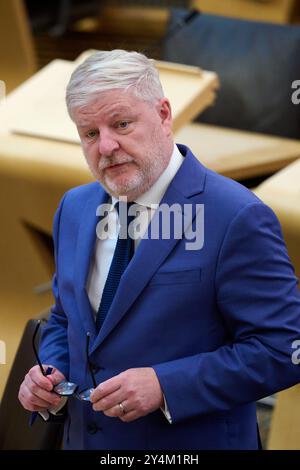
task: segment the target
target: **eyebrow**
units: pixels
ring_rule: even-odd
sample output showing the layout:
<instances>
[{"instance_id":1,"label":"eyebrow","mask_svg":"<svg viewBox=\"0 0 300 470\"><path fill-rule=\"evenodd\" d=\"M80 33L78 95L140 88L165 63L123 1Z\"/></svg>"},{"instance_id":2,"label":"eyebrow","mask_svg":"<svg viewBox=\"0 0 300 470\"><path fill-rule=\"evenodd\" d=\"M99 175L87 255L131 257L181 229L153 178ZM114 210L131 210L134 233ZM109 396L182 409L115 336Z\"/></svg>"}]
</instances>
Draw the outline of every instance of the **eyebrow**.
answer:
<instances>
[{"instance_id":1,"label":"eyebrow","mask_svg":"<svg viewBox=\"0 0 300 470\"><path fill-rule=\"evenodd\" d=\"M93 127L89 125L91 124L85 123L87 124L83 123L80 123L82 124L77 124L77 128L79 129L90 128Z\"/></svg>"},{"instance_id":2,"label":"eyebrow","mask_svg":"<svg viewBox=\"0 0 300 470\"><path fill-rule=\"evenodd\" d=\"M125 107L122 107L118 109L119 110L113 111L110 115L109 113L109 117L114 118L124 113L128 113L133 114L134 112L134 110L132 108L123 106Z\"/></svg>"}]
</instances>

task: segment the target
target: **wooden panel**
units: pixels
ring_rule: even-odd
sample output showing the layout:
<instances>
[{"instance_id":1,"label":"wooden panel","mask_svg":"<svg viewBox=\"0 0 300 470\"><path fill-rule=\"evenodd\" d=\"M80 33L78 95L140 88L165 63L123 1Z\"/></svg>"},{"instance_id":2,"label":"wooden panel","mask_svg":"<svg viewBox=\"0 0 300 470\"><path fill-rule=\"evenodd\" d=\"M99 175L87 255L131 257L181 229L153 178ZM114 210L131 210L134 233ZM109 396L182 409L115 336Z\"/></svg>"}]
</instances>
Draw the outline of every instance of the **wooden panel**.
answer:
<instances>
[{"instance_id":1,"label":"wooden panel","mask_svg":"<svg viewBox=\"0 0 300 470\"><path fill-rule=\"evenodd\" d=\"M166 29L169 16L169 9L161 7L133 6L128 5L124 6L120 5L116 6L107 5L102 7L99 17L81 19L71 26L73 30L84 31L98 31L102 33L114 33L118 35L134 36L138 35L162 38Z\"/></svg>"},{"instance_id":2,"label":"wooden panel","mask_svg":"<svg viewBox=\"0 0 300 470\"><path fill-rule=\"evenodd\" d=\"M299 425L300 413L299 407L300 399L300 385L293 387L278 394L276 403L271 422L270 432L268 442L268 450L300 450L300 429Z\"/></svg>"},{"instance_id":3,"label":"wooden panel","mask_svg":"<svg viewBox=\"0 0 300 470\"><path fill-rule=\"evenodd\" d=\"M13 89L33 74L36 69L36 65L35 56L31 34L26 14L22 0L15 0L3 1L0 2L0 62L1 64L0 79L6 82L6 87L8 92Z\"/></svg>"},{"instance_id":4,"label":"wooden panel","mask_svg":"<svg viewBox=\"0 0 300 470\"><path fill-rule=\"evenodd\" d=\"M203 12L252 20L282 23L287 23L291 21L293 9L296 4L296 0L228 0L224 1L216 0L194 0L192 4L194 8L197 8Z\"/></svg>"}]
</instances>

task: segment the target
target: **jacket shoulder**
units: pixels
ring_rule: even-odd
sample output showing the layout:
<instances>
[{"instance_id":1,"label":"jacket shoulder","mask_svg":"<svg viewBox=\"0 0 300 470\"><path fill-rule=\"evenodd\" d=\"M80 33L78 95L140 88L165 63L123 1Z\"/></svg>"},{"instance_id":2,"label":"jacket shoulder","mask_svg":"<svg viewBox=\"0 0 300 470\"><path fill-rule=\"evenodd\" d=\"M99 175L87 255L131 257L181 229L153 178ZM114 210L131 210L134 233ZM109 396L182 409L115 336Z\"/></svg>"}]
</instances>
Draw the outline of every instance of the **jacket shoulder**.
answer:
<instances>
[{"instance_id":1,"label":"jacket shoulder","mask_svg":"<svg viewBox=\"0 0 300 470\"><path fill-rule=\"evenodd\" d=\"M73 211L75 209L78 214L82 210L83 210L88 200L92 199L97 200L102 198L104 194L106 194L103 188L98 181L82 185L72 188L65 193L61 201L60 206L63 207L64 211L69 208Z\"/></svg>"},{"instance_id":2,"label":"jacket shoulder","mask_svg":"<svg viewBox=\"0 0 300 470\"><path fill-rule=\"evenodd\" d=\"M229 178L218 174L211 170L207 169L206 178L206 191L207 201L216 205L225 213L232 216L248 205L257 204L264 204L253 192L241 184Z\"/></svg>"},{"instance_id":3,"label":"jacket shoulder","mask_svg":"<svg viewBox=\"0 0 300 470\"><path fill-rule=\"evenodd\" d=\"M178 146L183 156L187 157L185 165L182 165L182 170L180 173L180 186L183 192L190 193L188 194L199 192L203 194L203 202L209 206L215 212L221 212L229 215L233 215L247 205L256 203L263 204L261 200L251 191L241 184L227 177L221 175L210 169L204 165L199 160L188 147L179 144Z\"/></svg>"},{"instance_id":4,"label":"jacket shoulder","mask_svg":"<svg viewBox=\"0 0 300 470\"><path fill-rule=\"evenodd\" d=\"M99 182L95 181L90 183L74 187L69 190L65 193L65 198L69 201L73 200L80 201L81 199L86 200L88 198L98 194L102 194L105 192L103 188L100 184Z\"/></svg>"}]
</instances>

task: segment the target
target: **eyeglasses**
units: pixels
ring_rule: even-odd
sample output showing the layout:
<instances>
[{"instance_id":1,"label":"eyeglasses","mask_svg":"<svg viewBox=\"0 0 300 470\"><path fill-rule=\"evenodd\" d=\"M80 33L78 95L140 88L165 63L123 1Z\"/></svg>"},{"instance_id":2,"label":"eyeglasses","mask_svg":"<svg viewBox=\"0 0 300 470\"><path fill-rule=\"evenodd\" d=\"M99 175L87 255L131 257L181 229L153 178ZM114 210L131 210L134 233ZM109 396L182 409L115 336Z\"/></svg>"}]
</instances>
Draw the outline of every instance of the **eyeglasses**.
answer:
<instances>
[{"instance_id":1,"label":"eyeglasses","mask_svg":"<svg viewBox=\"0 0 300 470\"><path fill-rule=\"evenodd\" d=\"M97 386L96 380L93 371L92 366L89 359L89 353L90 333L87 333L86 338L86 356L87 362L93 385L93 388L87 388L82 390L78 392L78 385L74 383L66 381L62 381L53 388L53 391L57 394L62 397L72 397L76 398L81 401L90 401L90 396L92 392ZM48 368L45 372L38 354L35 342L37 334L41 324L41 320L38 320L32 339L32 345L34 353L36 359L42 374L46 376L52 373L52 368Z\"/></svg>"}]
</instances>

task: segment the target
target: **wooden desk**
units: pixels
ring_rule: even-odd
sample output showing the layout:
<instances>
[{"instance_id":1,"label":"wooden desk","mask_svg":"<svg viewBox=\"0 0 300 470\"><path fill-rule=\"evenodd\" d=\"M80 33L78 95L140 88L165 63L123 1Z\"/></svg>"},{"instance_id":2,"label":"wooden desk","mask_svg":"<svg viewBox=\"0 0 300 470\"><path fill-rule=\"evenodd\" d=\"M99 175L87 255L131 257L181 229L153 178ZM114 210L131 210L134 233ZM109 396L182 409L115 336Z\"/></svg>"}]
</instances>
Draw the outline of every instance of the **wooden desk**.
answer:
<instances>
[{"instance_id":1,"label":"wooden desk","mask_svg":"<svg viewBox=\"0 0 300 470\"><path fill-rule=\"evenodd\" d=\"M77 65L90 55L93 51L85 51L74 62L60 59L54 60L21 85L8 96L4 104L4 109L0 111L0 129L7 127L12 133L57 140L64 142L79 143L79 137L75 126L68 115L65 103L65 89L72 73ZM184 65L161 61L156 61L156 65L164 91L172 104L173 129L178 130L214 102L217 88L219 84L217 74L213 72L202 70L197 67Z\"/></svg>"},{"instance_id":2,"label":"wooden desk","mask_svg":"<svg viewBox=\"0 0 300 470\"><path fill-rule=\"evenodd\" d=\"M194 0L192 3L192 7L197 8L201 11L208 13L258 21L265 21L281 23L288 23L294 18L294 11L298 5L298 0L269 0L264 2L255 0L228 0L224 1L216 0Z\"/></svg>"},{"instance_id":3,"label":"wooden desk","mask_svg":"<svg viewBox=\"0 0 300 470\"><path fill-rule=\"evenodd\" d=\"M224 128L217 126L194 123L181 128L176 134L175 137L176 142L188 144L201 162L215 171L224 175L238 180L271 174L279 170L300 157L300 141L289 139Z\"/></svg>"},{"instance_id":4,"label":"wooden desk","mask_svg":"<svg viewBox=\"0 0 300 470\"><path fill-rule=\"evenodd\" d=\"M299 251L300 240L300 159L265 181L261 185L256 188L255 193L274 210L280 221L290 257L294 266L297 277L300 278L300 249ZM298 385L277 394L277 398L271 424L269 439L268 448L274 450L300 450L300 385ZM291 347L291 355L293 351Z\"/></svg>"}]
</instances>

